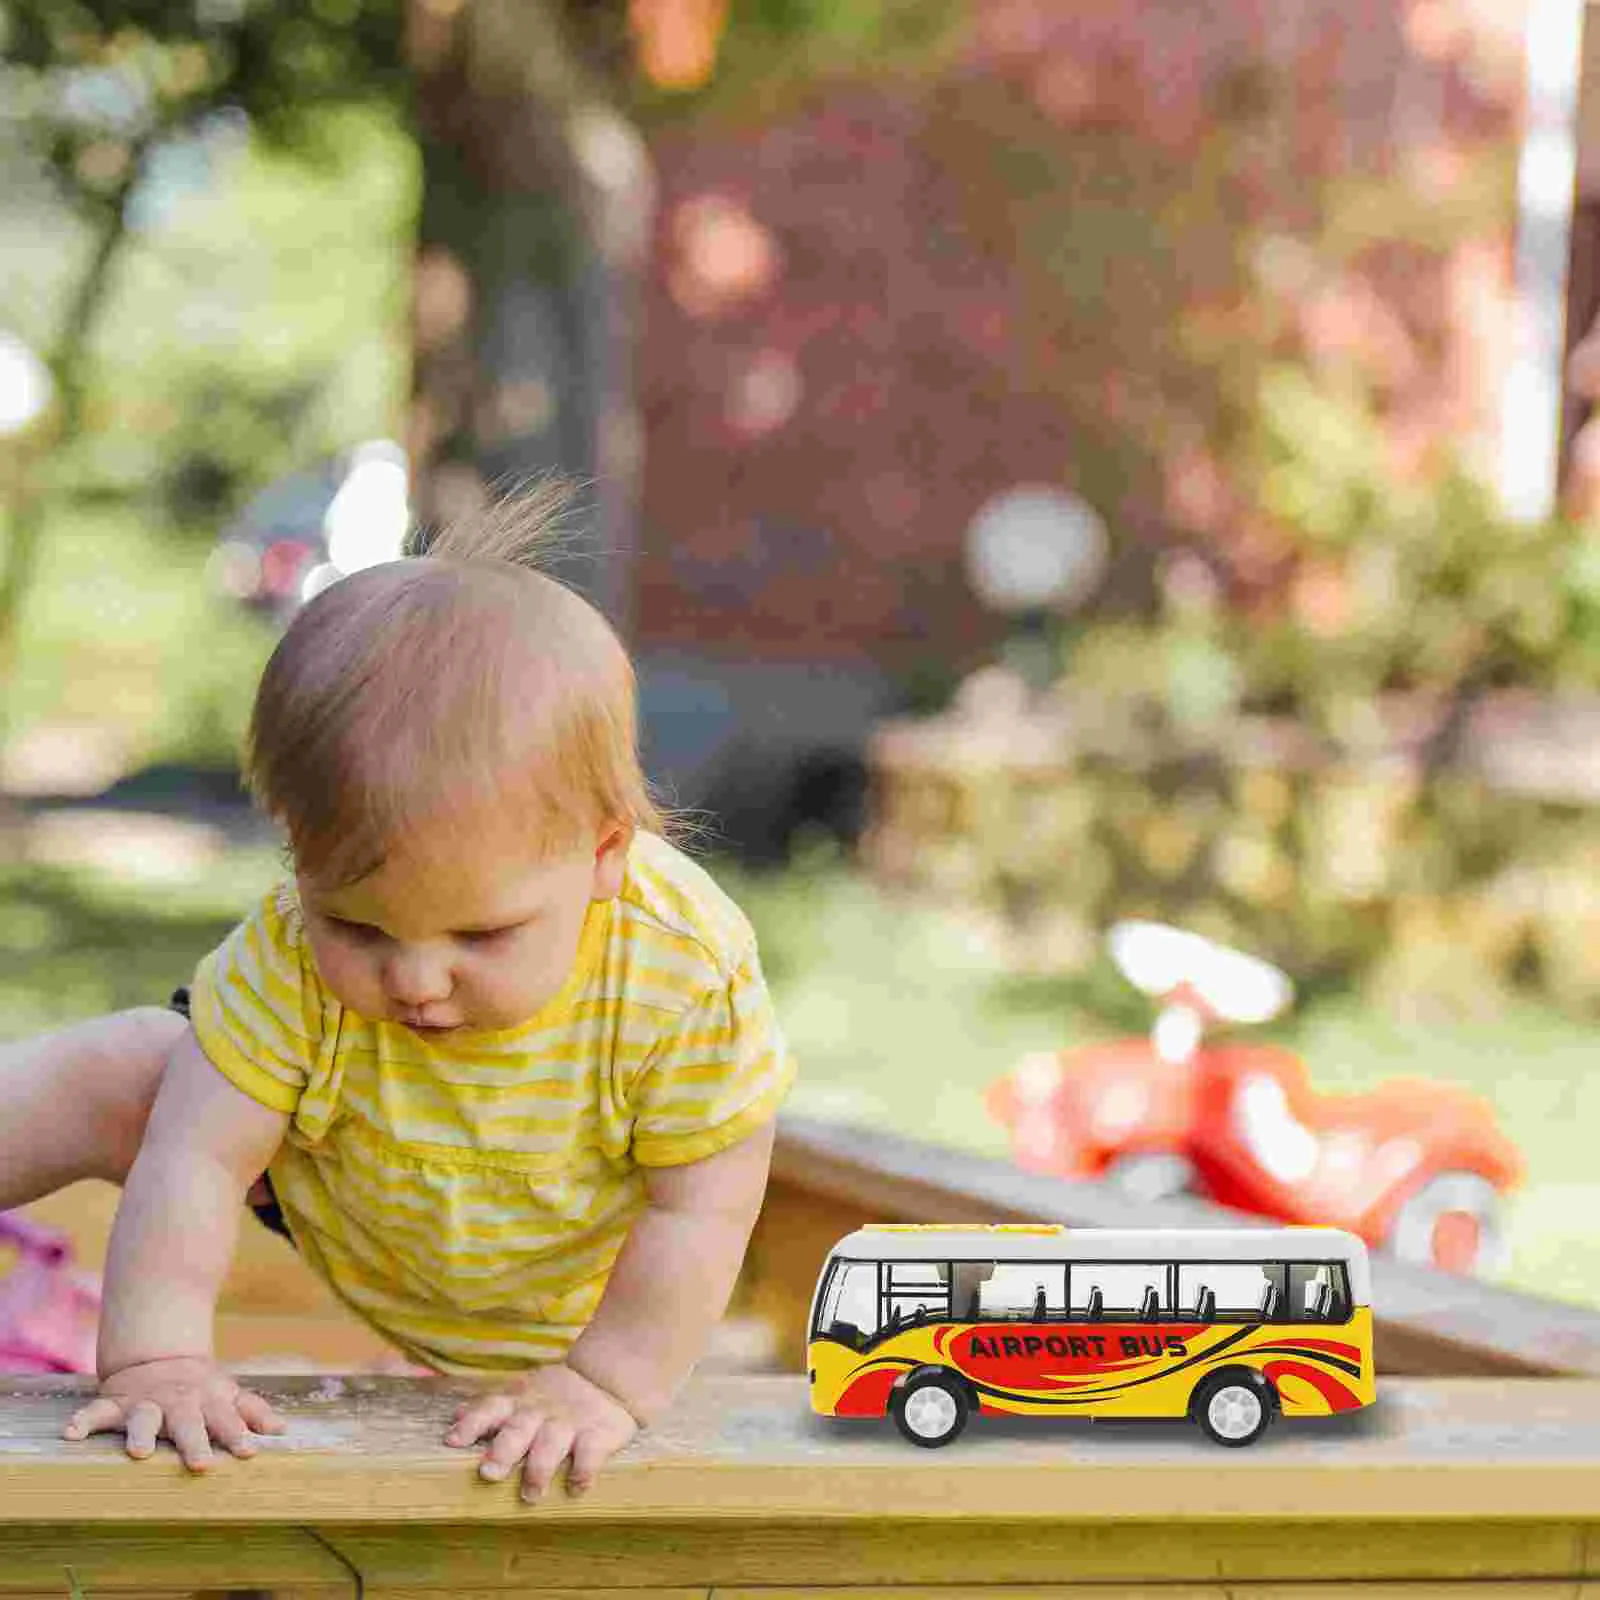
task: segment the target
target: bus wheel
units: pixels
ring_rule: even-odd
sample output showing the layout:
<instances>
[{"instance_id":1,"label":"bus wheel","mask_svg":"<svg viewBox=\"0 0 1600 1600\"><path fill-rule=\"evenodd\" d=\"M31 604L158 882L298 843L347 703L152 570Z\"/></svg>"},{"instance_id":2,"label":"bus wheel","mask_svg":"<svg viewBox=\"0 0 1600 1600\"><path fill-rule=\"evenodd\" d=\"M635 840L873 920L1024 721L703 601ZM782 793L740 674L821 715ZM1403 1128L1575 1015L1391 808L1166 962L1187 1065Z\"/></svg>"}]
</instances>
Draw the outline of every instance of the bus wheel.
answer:
<instances>
[{"instance_id":1,"label":"bus wheel","mask_svg":"<svg viewBox=\"0 0 1600 1600\"><path fill-rule=\"evenodd\" d=\"M935 1448L950 1443L963 1431L970 1413L970 1399L961 1381L935 1371L913 1376L893 1395L891 1409L894 1421L905 1438L920 1447Z\"/></svg>"},{"instance_id":2,"label":"bus wheel","mask_svg":"<svg viewBox=\"0 0 1600 1600\"><path fill-rule=\"evenodd\" d=\"M1217 1444L1238 1448L1251 1443L1264 1432L1273 1415L1273 1397L1270 1383L1251 1369L1216 1374L1198 1388L1192 1404L1192 1415L1203 1431Z\"/></svg>"}]
</instances>

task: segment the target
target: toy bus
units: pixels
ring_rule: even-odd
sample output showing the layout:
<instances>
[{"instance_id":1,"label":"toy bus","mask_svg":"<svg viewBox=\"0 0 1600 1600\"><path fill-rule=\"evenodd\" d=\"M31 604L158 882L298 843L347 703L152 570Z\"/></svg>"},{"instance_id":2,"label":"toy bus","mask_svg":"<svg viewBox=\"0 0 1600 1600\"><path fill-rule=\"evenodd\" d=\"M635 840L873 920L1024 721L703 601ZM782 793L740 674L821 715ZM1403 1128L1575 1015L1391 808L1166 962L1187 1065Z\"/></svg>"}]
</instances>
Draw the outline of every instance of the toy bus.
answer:
<instances>
[{"instance_id":1,"label":"toy bus","mask_svg":"<svg viewBox=\"0 0 1600 1600\"><path fill-rule=\"evenodd\" d=\"M957 1438L972 1413L1191 1418L1216 1443L1237 1447L1258 1439L1275 1416L1325 1415L1370 1405L1375 1398L1368 1256L1356 1235L1328 1227L1090 1230L1042 1223L955 1226L883 1225L863 1228L838 1241L821 1271L808 1326L808 1368L813 1409L824 1416L891 1416L906 1440L933 1448Z\"/></svg>"}]
</instances>

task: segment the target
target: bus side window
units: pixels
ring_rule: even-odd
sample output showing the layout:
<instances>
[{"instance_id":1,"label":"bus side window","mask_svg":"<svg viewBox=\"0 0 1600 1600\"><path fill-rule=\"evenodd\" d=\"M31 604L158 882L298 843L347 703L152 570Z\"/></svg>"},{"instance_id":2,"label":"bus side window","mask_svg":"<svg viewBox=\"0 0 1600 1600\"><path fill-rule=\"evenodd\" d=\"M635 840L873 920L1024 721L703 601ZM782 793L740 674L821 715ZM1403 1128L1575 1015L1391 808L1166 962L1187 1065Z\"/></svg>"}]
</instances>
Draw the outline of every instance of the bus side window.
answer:
<instances>
[{"instance_id":1,"label":"bus side window","mask_svg":"<svg viewBox=\"0 0 1600 1600\"><path fill-rule=\"evenodd\" d=\"M1052 1272L1042 1271L1039 1263L1001 1261L993 1264L992 1272L982 1284L980 1317L984 1319L1030 1322L1058 1318L1065 1312L1063 1297L1065 1273L1058 1267Z\"/></svg>"},{"instance_id":2,"label":"bus side window","mask_svg":"<svg viewBox=\"0 0 1600 1600\"><path fill-rule=\"evenodd\" d=\"M968 1323L982 1321L985 1315L983 1285L994 1273L993 1262L956 1261L952 1266L951 1301L954 1314Z\"/></svg>"},{"instance_id":3,"label":"bus side window","mask_svg":"<svg viewBox=\"0 0 1600 1600\"><path fill-rule=\"evenodd\" d=\"M1351 1312L1344 1268L1340 1263L1294 1263L1289 1268L1289 1286L1287 1300L1287 1313L1290 1319L1342 1323L1349 1319Z\"/></svg>"},{"instance_id":4,"label":"bus side window","mask_svg":"<svg viewBox=\"0 0 1600 1600\"><path fill-rule=\"evenodd\" d=\"M1166 1299L1165 1288L1168 1272L1166 1263L1124 1261L1074 1262L1071 1275L1072 1313L1074 1317L1126 1321L1150 1317L1153 1295L1157 1318Z\"/></svg>"},{"instance_id":5,"label":"bus side window","mask_svg":"<svg viewBox=\"0 0 1600 1600\"><path fill-rule=\"evenodd\" d=\"M904 1325L920 1309L924 1318L948 1316L950 1305L949 1265L944 1262L898 1261L885 1264L885 1316L894 1316L897 1325Z\"/></svg>"},{"instance_id":6,"label":"bus side window","mask_svg":"<svg viewBox=\"0 0 1600 1600\"><path fill-rule=\"evenodd\" d=\"M1203 1321L1246 1323L1261 1321L1263 1307L1269 1295L1276 1294L1278 1308L1288 1303L1292 1311L1296 1302L1291 1296L1286 1302L1283 1292L1284 1267L1277 1263L1212 1261L1178 1263L1177 1306L1195 1308L1194 1314ZM1200 1310L1200 1298L1203 1291L1208 1296L1206 1310Z\"/></svg>"}]
</instances>

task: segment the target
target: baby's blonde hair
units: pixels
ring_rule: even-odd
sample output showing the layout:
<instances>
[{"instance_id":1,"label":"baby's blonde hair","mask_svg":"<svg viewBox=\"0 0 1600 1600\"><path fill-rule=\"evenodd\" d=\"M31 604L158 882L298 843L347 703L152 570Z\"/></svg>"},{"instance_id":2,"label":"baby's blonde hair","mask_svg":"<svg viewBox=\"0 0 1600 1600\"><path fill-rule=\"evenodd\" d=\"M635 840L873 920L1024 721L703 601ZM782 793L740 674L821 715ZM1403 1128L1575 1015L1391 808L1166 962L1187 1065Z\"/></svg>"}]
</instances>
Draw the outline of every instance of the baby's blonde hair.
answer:
<instances>
[{"instance_id":1,"label":"baby's blonde hair","mask_svg":"<svg viewBox=\"0 0 1600 1600\"><path fill-rule=\"evenodd\" d=\"M578 847L612 822L663 833L667 829L638 761L636 680L627 652L606 619L586 600L538 567L563 536L561 518L573 501L573 484L550 477L449 526L422 553L352 574L318 594L296 616L268 662L257 692L246 747L245 776L254 798L285 827L297 868L318 880L342 886L372 873L397 849L481 843L486 818L501 818L534 848L550 856Z\"/></svg>"}]
</instances>

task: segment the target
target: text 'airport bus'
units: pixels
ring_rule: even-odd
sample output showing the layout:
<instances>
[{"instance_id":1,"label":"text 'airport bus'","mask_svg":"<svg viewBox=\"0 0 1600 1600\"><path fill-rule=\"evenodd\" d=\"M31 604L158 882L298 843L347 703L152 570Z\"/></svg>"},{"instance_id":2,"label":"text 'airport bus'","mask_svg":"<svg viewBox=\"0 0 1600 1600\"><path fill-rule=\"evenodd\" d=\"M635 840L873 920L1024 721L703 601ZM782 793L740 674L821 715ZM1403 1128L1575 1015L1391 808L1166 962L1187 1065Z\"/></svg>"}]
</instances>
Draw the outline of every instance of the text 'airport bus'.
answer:
<instances>
[{"instance_id":1,"label":"text 'airport bus'","mask_svg":"<svg viewBox=\"0 0 1600 1600\"><path fill-rule=\"evenodd\" d=\"M1220 1445L1243 1446L1258 1438L1274 1416L1328 1415L1369 1405L1375 1400L1369 1265L1364 1243L1352 1233L1325 1227L1214 1229L1086 1229L1046 1223L957 1226L885 1225L861 1228L835 1245L820 1275L809 1327L808 1362L813 1409L826 1416L892 1416L907 1440L925 1447L947 1444L962 1431L971 1413L1191 1418Z\"/></svg>"}]
</instances>

